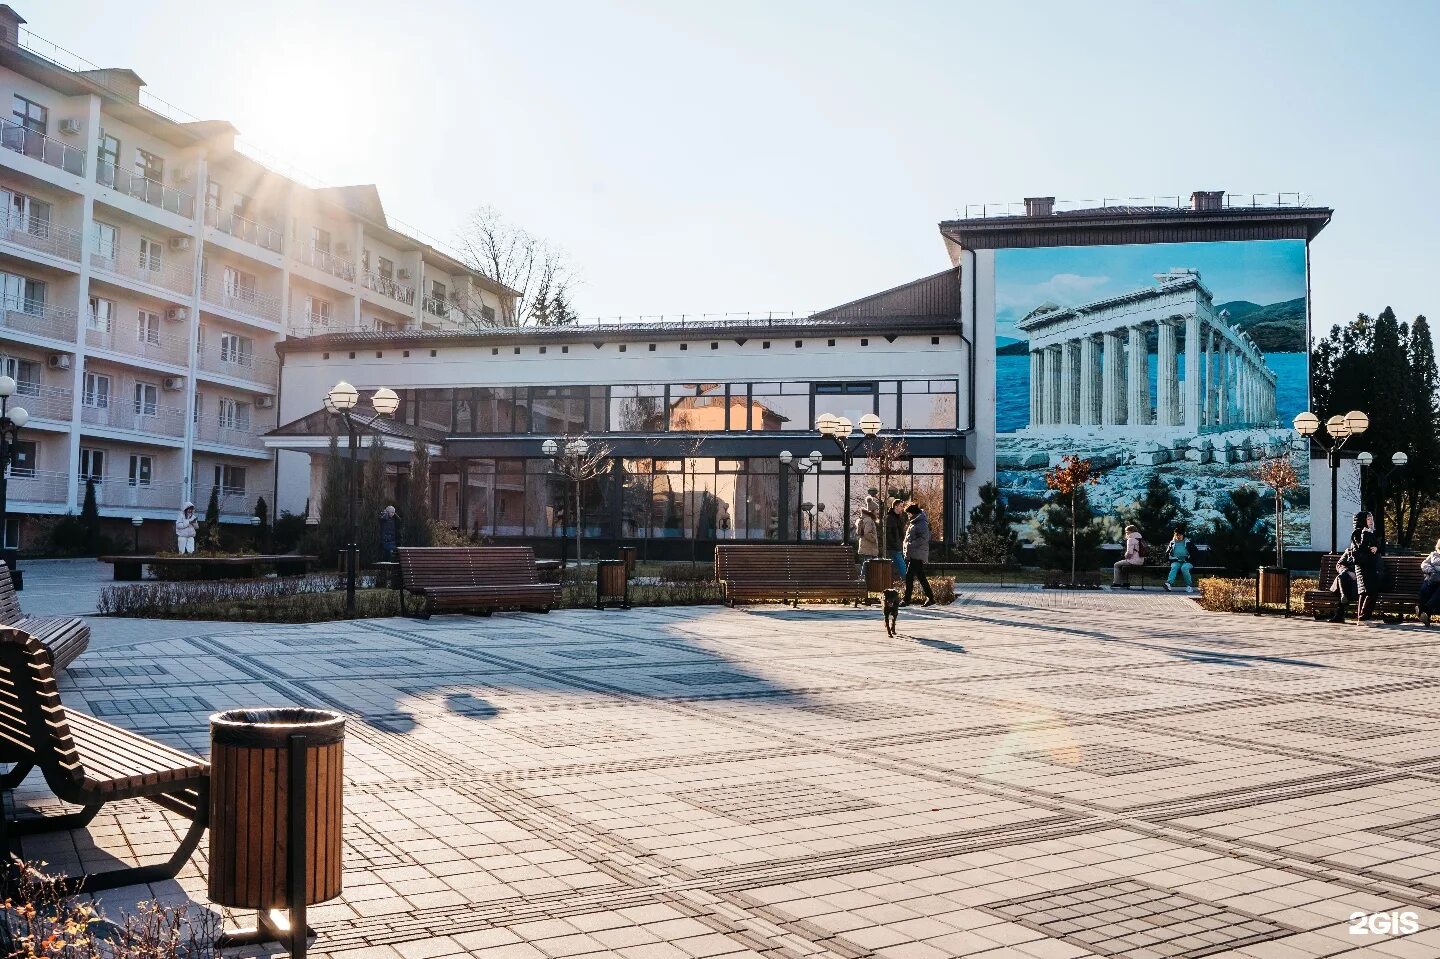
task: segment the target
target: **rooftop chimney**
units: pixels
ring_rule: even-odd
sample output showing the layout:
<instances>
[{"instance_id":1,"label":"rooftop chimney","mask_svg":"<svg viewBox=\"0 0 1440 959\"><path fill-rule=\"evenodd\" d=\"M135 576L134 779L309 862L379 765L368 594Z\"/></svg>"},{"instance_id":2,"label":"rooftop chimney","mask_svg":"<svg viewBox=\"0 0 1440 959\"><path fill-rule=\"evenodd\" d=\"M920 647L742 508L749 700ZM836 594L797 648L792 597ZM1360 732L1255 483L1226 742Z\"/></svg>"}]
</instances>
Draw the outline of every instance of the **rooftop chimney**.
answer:
<instances>
[{"instance_id":1,"label":"rooftop chimney","mask_svg":"<svg viewBox=\"0 0 1440 959\"><path fill-rule=\"evenodd\" d=\"M0 42L13 45L18 44L19 36L19 26L27 22L7 4L0 4Z\"/></svg>"},{"instance_id":2,"label":"rooftop chimney","mask_svg":"<svg viewBox=\"0 0 1440 959\"><path fill-rule=\"evenodd\" d=\"M1224 190L1220 191L1196 191L1191 194L1191 207L1193 211L1217 211L1223 209Z\"/></svg>"},{"instance_id":3,"label":"rooftop chimney","mask_svg":"<svg viewBox=\"0 0 1440 959\"><path fill-rule=\"evenodd\" d=\"M1053 214L1055 198L1051 197L1028 197L1024 200L1026 215L1032 217L1049 216Z\"/></svg>"}]
</instances>

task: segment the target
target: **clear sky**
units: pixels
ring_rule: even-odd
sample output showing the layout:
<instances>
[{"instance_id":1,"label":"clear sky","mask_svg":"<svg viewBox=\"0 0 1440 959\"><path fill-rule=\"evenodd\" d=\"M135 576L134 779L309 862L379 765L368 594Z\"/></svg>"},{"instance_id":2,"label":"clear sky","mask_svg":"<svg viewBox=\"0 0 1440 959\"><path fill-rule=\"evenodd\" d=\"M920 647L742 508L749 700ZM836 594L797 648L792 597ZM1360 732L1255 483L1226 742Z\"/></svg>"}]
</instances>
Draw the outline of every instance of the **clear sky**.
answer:
<instances>
[{"instance_id":1,"label":"clear sky","mask_svg":"<svg viewBox=\"0 0 1440 959\"><path fill-rule=\"evenodd\" d=\"M213 0L12 0L35 32L101 65L133 67L156 94L201 117L230 119L245 137L329 183L376 182L391 214L444 238L482 203L564 246L584 279L574 303L583 315L820 309L948 266L935 225L966 204L1052 194L1063 199L1187 194L1195 188L1250 192L1302 191L1337 213L1311 250L1316 328L1391 304L1402 317L1438 312L1434 224L1440 199L1440 77L1433 65L1440 4L1423 2L1039 2L783 0L577 0L573 2Z\"/></svg>"}]
</instances>

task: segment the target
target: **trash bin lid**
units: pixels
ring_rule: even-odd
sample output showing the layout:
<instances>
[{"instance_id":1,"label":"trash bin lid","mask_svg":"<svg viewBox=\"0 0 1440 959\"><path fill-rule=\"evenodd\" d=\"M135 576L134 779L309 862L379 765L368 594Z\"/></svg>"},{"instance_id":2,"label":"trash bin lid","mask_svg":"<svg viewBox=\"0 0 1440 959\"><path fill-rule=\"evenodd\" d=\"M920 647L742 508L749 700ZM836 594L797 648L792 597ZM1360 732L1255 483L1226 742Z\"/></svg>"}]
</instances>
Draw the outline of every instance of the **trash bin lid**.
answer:
<instances>
[{"instance_id":1,"label":"trash bin lid","mask_svg":"<svg viewBox=\"0 0 1440 959\"><path fill-rule=\"evenodd\" d=\"M262 707L228 710L209 716L213 743L264 748L280 748L288 745L289 737L297 734L305 736L307 745L326 745L344 740L345 717L337 712L303 707Z\"/></svg>"}]
</instances>

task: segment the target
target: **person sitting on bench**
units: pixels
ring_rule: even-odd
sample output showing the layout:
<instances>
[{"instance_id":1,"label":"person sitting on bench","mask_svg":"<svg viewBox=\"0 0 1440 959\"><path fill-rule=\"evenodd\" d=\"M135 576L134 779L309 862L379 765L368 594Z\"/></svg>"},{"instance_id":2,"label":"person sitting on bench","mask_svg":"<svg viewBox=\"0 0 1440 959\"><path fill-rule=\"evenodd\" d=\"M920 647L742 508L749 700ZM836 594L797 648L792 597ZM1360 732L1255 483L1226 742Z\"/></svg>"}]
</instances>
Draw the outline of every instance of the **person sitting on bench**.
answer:
<instances>
[{"instance_id":1,"label":"person sitting on bench","mask_svg":"<svg viewBox=\"0 0 1440 959\"><path fill-rule=\"evenodd\" d=\"M1125 552L1122 558L1114 564L1112 586L1116 588L1128 588L1130 584L1123 567L1128 566L1140 566L1144 564L1144 540L1139 528L1133 524L1125 526Z\"/></svg>"},{"instance_id":2,"label":"person sitting on bench","mask_svg":"<svg viewBox=\"0 0 1440 959\"><path fill-rule=\"evenodd\" d=\"M1432 615L1440 614L1440 541L1436 542L1434 551L1422 560L1420 568L1425 577L1419 591L1418 610L1423 623L1428 626Z\"/></svg>"},{"instance_id":3,"label":"person sitting on bench","mask_svg":"<svg viewBox=\"0 0 1440 959\"><path fill-rule=\"evenodd\" d=\"M1170 570L1164 585L1167 591L1172 591L1176 583L1177 577L1183 577L1187 593L1194 593L1193 587L1191 553L1192 548L1183 528L1178 527L1174 530L1172 539L1167 547L1167 557L1170 563Z\"/></svg>"}]
</instances>

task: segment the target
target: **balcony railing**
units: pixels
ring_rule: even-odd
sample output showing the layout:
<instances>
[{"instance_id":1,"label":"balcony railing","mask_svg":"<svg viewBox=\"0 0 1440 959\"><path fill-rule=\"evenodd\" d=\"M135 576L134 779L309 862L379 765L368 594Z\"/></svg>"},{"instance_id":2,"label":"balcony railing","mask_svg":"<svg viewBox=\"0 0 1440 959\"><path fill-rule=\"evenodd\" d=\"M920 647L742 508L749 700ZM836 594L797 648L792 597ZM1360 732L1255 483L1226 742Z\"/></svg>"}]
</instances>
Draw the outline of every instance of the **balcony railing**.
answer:
<instances>
[{"instance_id":1,"label":"balcony railing","mask_svg":"<svg viewBox=\"0 0 1440 959\"><path fill-rule=\"evenodd\" d=\"M79 231L56 224L49 220L11 210L0 214L0 240L68 260L79 262L82 235Z\"/></svg>"},{"instance_id":2,"label":"balcony railing","mask_svg":"<svg viewBox=\"0 0 1440 959\"><path fill-rule=\"evenodd\" d=\"M252 220L232 211L226 211L208 204L205 209L205 225L273 252L283 253L284 237L282 232Z\"/></svg>"},{"instance_id":3,"label":"balcony railing","mask_svg":"<svg viewBox=\"0 0 1440 959\"><path fill-rule=\"evenodd\" d=\"M195 437L197 442L260 450L264 448L261 432L250 425L243 425L237 422L228 424L215 414L201 417L196 426Z\"/></svg>"},{"instance_id":4,"label":"balcony railing","mask_svg":"<svg viewBox=\"0 0 1440 959\"><path fill-rule=\"evenodd\" d=\"M296 337L304 337L346 331L347 327L343 321L335 316L293 309L289 312L288 335Z\"/></svg>"},{"instance_id":5,"label":"balcony railing","mask_svg":"<svg viewBox=\"0 0 1440 959\"><path fill-rule=\"evenodd\" d=\"M438 318L449 318L451 307L443 297L439 297L426 294L423 299L423 308L425 312Z\"/></svg>"},{"instance_id":6,"label":"balcony railing","mask_svg":"<svg viewBox=\"0 0 1440 959\"><path fill-rule=\"evenodd\" d=\"M223 282L213 277L202 277L202 300L209 305L273 323L279 323L282 315L281 300L277 297L254 290L239 288L226 288Z\"/></svg>"},{"instance_id":7,"label":"balcony railing","mask_svg":"<svg viewBox=\"0 0 1440 959\"><path fill-rule=\"evenodd\" d=\"M85 337L87 346L109 350L147 361L174 364L183 364L186 350L185 340L179 337L166 336L160 333L141 335L134 329L117 328L113 325L108 329L86 328Z\"/></svg>"},{"instance_id":8,"label":"balcony railing","mask_svg":"<svg viewBox=\"0 0 1440 959\"><path fill-rule=\"evenodd\" d=\"M171 406L137 404L133 398L133 385L122 385L120 392L113 393L106 398L87 395L87 400L82 409L82 422L87 425L124 429L173 437L184 436L185 411Z\"/></svg>"},{"instance_id":9,"label":"balcony railing","mask_svg":"<svg viewBox=\"0 0 1440 959\"><path fill-rule=\"evenodd\" d=\"M77 335L77 311L47 304L42 300L4 297L0 299L0 327L71 342L75 342Z\"/></svg>"},{"instance_id":10,"label":"balcony railing","mask_svg":"<svg viewBox=\"0 0 1440 959\"><path fill-rule=\"evenodd\" d=\"M291 251L291 255L294 259L321 271L346 281L353 281L355 277L355 268L353 262L343 259L328 251L310 247L301 246Z\"/></svg>"},{"instance_id":11,"label":"balcony railing","mask_svg":"<svg viewBox=\"0 0 1440 959\"><path fill-rule=\"evenodd\" d=\"M7 495L9 503L13 505L18 502L33 503L64 503L67 499L69 475L62 471L52 471L12 468L7 478Z\"/></svg>"},{"instance_id":12,"label":"balcony railing","mask_svg":"<svg viewBox=\"0 0 1440 959\"><path fill-rule=\"evenodd\" d=\"M395 300L407 306L413 306L415 290L390 278L385 277L369 271L364 277L364 286L368 289Z\"/></svg>"},{"instance_id":13,"label":"balcony railing","mask_svg":"<svg viewBox=\"0 0 1440 959\"><path fill-rule=\"evenodd\" d=\"M189 194L136 173L119 168L113 162L101 160L97 164L97 182L101 185L186 218L194 217L194 197Z\"/></svg>"},{"instance_id":14,"label":"balcony railing","mask_svg":"<svg viewBox=\"0 0 1440 959\"><path fill-rule=\"evenodd\" d=\"M256 486L248 484L244 487L236 487L220 486L219 506L222 516L252 516L257 502L262 496L273 510L274 492L273 488ZM197 482L196 492L208 499L211 486L202 486Z\"/></svg>"},{"instance_id":15,"label":"balcony railing","mask_svg":"<svg viewBox=\"0 0 1440 959\"><path fill-rule=\"evenodd\" d=\"M40 418L64 421L68 423L72 417L72 391L68 388L44 386L33 382L19 381L17 385L15 395L11 402L11 406L18 406L25 409L31 418Z\"/></svg>"},{"instance_id":16,"label":"balcony railing","mask_svg":"<svg viewBox=\"0 0 1440 959\"><path fill-rule=\"evenodd\" d=\"M82 149L69 145L27 128L9 119L0 119L0 144L5 148L31 157L51 166L82 177L85 172L85 155Z\"/></svg>"},{"instance_id":17,"label":"balcony railing","mask_svg":"<svg viewBox=\"0 0 1440 959\"><path fill-rule=\"evenodd\" d=\"M197 351L198 366L202 371L271 385L276 381L277 361L253 353L226 350L218 346L211 346Z\"/></svg>"},{"instance_id":18,"label":"balcony railing","mask_svg":"<svg viewBox=\"0 0 1440 959\"><path fill-rule=\"evenodd\" d=\"M132 482L123 477L108 477L96 484L96 497L98 505L106 507L157 508L174 508L183 495L182 483L175 481Z\"/></svg>"},{"instance_id":19,"label":"balcony railing","mask_svg":"<svg viewBox=\"0 0 1440 959\"><path fill-rule=\"evenodd\" d=\"M97 252L91 255L92 268L138 281L158 286L176 293L184 294L187 299L193 291L193 267L188 257L182 258L171 257L161 260L157 269L155 258L148 258L142 262L137 253L134 257L119 257Z\"/></svg>"}]
</instances>

